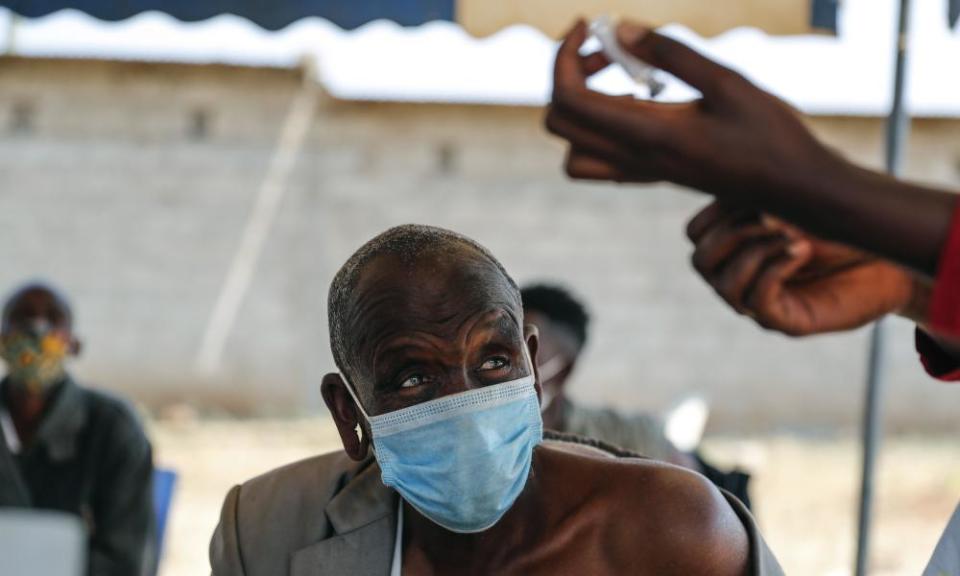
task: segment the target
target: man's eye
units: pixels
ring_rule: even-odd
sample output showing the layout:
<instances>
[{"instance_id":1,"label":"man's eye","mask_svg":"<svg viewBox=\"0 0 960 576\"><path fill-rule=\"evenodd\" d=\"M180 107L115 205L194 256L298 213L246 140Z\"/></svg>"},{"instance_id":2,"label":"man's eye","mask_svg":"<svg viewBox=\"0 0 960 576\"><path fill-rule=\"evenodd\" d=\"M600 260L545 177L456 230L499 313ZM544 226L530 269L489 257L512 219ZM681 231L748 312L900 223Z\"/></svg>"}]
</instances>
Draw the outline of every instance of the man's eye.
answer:
<instances>
[{"instance_id":1,"label":"man's eye","mask_svg":"<svg viewBox=\"0 0 960 576\"><path fill-rule=\"evenodd\" d=\"M495 357L486 360L480 367L481 371L497 370L506 367L508 363L506 359L502 357Z\"/></svg>"},{"instance_id":2,"label":"man's eye","mask_svg":"<svg viewBox=\"0 0 960 576\"><path fill-rule=\"evenodd\" d=\"M401 384L399 388L411 388L419 386L423 384L424 380L423 376L419 375L413 375L404 380Z\"/></svg>"}]
</instances>

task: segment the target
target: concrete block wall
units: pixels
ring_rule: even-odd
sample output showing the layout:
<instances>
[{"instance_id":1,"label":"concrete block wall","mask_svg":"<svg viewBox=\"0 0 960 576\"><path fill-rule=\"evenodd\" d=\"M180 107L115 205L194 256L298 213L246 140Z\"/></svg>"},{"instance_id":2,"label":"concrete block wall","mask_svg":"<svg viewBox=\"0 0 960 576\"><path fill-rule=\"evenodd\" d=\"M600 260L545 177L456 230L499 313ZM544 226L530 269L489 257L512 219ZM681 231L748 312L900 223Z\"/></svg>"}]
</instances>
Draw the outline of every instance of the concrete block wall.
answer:
<instances>
[{"instance_id":1,"label":"concrete block wall","mask_svg":"<svg viewBox=\"0 0 960 576\"><path fill-rule=\"evenodd\" d=\"M87 352L74 368L85 379L156 408L181 401L238 414L298 414L324 412L318 390L321 375L332 368L326 333L325 290L338 267L360 244L391 225L414 221L452 228L487 244L519 281L556 280L569 285L588 301L594 318L592 338L573 391L584 402L615 405L625 410L662 410L685 393L707 393L714 405L713 430L730 432L781 429L830 430L855 426L859 420L867 342L865 331L798 341L766 333L726 309L690 270L683 224L707 199L669 186L625 187L571 183L560 174L563 147L542 133L539 109L499 107L338 102L322 100L253 281L227 346L222 374L201 377L193 367L203 333L299 79L292 73L224 67L0 59L0 260L0 289L34 276L55 280L73 296ZM926 378L916 362L909 323L893 322L890 387L885 406L888 427L907 430L956 430L960 392ZM956 120L923 120L915 125L909 164L911 176L955 187L960 149ZM877 119L815 118L810 121L823 137L858 160L876 165L882 149L882 123Z\"/></svg>"}]
</instances>

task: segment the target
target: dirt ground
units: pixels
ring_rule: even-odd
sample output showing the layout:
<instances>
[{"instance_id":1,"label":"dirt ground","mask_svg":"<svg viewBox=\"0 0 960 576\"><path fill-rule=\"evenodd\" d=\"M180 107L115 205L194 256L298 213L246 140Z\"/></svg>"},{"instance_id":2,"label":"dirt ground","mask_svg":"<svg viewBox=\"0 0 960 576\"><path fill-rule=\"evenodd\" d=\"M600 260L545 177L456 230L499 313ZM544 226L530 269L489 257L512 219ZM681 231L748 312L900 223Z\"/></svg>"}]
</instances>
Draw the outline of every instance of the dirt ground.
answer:
<instances>
[{"instance_id":1,"label":"dirt ground","mask_svg":"<svg viewBox=\"0 0 960 576\"><path fill-rule=\"evenodd\" d=\"M721 465L739 465L753 472L753 502L763 533L788 574L837 576L852 573L860 461L855 438L805 438L778 436L766 438L713 438L703 448ZM232 485L288 462L338 448L338 441L330 421L318 419L289 421L207 421L185 418L151 422L157 464L177 470L179 482L170 517L161 576L208 574L207 545L217 521L223 497ZM879 576L920 574L941 532L960 497L960 442L946 438L897 437L885 439L880 463L871 574Z\"/></svg>"}]
</instances>

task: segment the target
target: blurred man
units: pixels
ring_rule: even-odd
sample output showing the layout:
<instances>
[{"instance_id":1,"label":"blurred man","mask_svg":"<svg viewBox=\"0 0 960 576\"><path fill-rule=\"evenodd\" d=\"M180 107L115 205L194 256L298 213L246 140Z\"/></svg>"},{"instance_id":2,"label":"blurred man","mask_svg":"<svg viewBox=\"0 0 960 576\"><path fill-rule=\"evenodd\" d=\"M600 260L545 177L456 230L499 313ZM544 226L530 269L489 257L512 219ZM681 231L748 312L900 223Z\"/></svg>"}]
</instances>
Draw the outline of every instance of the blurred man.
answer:
<instances>
[{"instance_id":1,"label":"blurred man","mask_svg":"<svg viewBox=\"0 0 960 576\"><path fill-rule=\"evenodd\" d=\"M624 458L587 445L543 440L537 370L538 340L536 328L524 324L519 291L498 261L476 242L442 229L407 225L389 230L360 248L339 271L331 286L328 304L331 348L340 373L325 376L321 391L340 433L344 451L297 462L231 489L211 545L212 572L218 576L290 576L358 574L765 574L782 572L757 534L752 518L737 500L723 495L700 476L679 468L642 459Z\"/></svg>"},{"instance_id":2,"label":"blurred man","mask_svg":"<svg viewBox=\"0 0 960 576\"><path fill-rule=\"evenodd\" d=\"M684 465L689 463L665 436L662 420L651 414L639 414L628 417L608 409L589 408L572 402L566 394L567 381L574 371L588 336L589 317L585 307L566 290L554 286L536 285L522 288L521 293L525 321L537 327L539 338L539 372L543 395L543 422L545 428L601 440L654 459Z\"/></svg>"},{"instance_id":3,"label":"blurred man","mask_svg":"<svg viewBox=\"0 0 960 576\"><path fill-rule=\"evenodd\" d=\"M73 334L73 316L66 299L54 289L42 284L30 284L16 291L5 304L0 322L0 354L8 369L0 387L0 506L57 510L75 514L86 524L89 533L88 576L128 576L141 574L151 560L153 525L151 486L152 466L150 445L132 411L118 399L78 386L67 373L64 361L80 352L80 344Z\"/></svg>"},{"instance_id":4,"label":"blurred man","mask_svg":"<svg viewBox=\"0 0 960 576\"><path fill-rule=\"evenodd\" d=\"M750 501L747 488L750 476L740 471L723 472L708 464L698 453L685 453L676 448L665 435L663 421L655 415L646 413L627 415L610 409L586 407L572 402L566 394L568 380L575 368L588 336L589 316L584 306L567 291L556 286L536 285L522 288L521 293L525 321L537 327L539 336L539 371L543 394L543 420L545 428L595 439L656 459L693 469L703 474L718 486L731 492L749 507Z\"/></svg>"}]
</instances>

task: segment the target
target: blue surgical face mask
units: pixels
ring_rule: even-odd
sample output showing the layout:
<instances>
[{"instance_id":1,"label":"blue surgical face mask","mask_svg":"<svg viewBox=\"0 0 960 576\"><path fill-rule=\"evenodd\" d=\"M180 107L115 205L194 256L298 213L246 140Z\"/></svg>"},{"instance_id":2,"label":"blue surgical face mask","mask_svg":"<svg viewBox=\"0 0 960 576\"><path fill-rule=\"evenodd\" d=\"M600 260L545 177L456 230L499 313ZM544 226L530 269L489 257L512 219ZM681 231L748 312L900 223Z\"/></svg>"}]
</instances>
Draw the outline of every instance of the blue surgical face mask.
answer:
<instances>
[{"instance_id":1,"label":"blue surgical face mask","mask_svg":"<svg viewBox=\"0 0 960 576\"><path fill-rule=\"evenodd\" d=\"M349 384L348 390L370 425L375 456L381 468L383 484L393 488L415 509L435 523L451 531L463 533L479 532L490 528L508 511L524 488L530 471L533 450L542 440L542 424L532 371L527 377L440 398L378 416L368 417Z\"/></svg>"}]
</instances>

